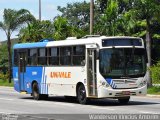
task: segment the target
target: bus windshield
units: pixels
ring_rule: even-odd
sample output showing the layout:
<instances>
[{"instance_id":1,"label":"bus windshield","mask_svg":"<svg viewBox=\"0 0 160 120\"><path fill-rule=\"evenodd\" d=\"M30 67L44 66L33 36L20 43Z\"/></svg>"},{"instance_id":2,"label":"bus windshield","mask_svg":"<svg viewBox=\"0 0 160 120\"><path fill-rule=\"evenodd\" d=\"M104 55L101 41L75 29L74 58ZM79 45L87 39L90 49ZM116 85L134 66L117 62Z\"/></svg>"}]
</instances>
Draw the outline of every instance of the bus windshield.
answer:
<instances>
[{"instance_id":1,"label":"bus windshield","mask_svg":"<svg viewBox=\"0 0 160 120\"><path fill-rule=\"evenodd\" d=\"M135 48L111 48L109 49L101 49L99 55L100 53L100 73L101 73L103 77L108 78L117 78L140 77L144 76L146 71L146 56L145 49Z\"/></svg>"}]
</instances>

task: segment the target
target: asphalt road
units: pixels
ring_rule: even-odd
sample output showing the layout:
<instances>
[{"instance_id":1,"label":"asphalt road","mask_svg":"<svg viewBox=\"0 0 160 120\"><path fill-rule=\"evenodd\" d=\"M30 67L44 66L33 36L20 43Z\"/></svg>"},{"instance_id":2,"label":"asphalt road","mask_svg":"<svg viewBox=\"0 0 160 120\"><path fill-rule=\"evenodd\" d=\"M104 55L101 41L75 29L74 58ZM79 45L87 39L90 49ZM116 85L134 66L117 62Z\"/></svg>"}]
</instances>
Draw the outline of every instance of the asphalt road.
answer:
<instances>
[{"instance_id":1,"label":"asphalt road","mask_svg":"<svg viewBox=\"0 0 160 120\"><path fill-rule=\"evenodd\" d=\"M30 119L41 119L46 120L44 119L61 120L66 120L66 119L70 120L74 119L81 120L87 116L83 115L80 115L81 114L160 114L160 98L152 97L140 96L142 97L131 97L130 101L128 105L119 105L119 104L117 100L107 99L91 100L89 104L87 105L82 105L77 103L76 100L70 100L72 101L67 100L63 97L52 96L47 100L36 101L32 99L32 96L18 93L11 88L7 87L0 87L0 112L3 116L3 117L7 114L19 114L22 118L27 120ZM70 115L63 116L63 114L68 114ZM79 115L75 115L75 117L74 114L79 114Z\"/></svg>"}]
</instances>

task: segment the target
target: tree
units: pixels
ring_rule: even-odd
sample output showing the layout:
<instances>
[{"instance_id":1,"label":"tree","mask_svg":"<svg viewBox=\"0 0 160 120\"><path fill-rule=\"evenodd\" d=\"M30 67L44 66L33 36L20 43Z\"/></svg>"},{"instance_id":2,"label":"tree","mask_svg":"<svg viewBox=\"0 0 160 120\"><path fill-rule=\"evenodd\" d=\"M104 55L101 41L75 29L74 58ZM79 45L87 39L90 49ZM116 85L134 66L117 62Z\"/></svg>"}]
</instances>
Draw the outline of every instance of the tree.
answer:
<instances>
[{"instance_id":1,"label":"tree","mask_svg":"<svg viewBox=\"0 0 160 120\"><path fill-rule=\"evenodd\" d=\"M62 17L58 16L60 17L55 18L53 25L54 25L54 31L55 29L54 33L53 38L57 40L67 39L65 38L75 36L78 37L82 37L85 33L84 31L75 26L70 25L70 24L66 18Z\"/></svg>"},{"instance_id":2,"label":"tree","mask_svg":"<svg viewBox=\"0 0 160 120\"><path fill-rule=\"evenodd\" d=\"M160 9L159 10L160 6L160 3L158 1L152 0L137 0L135 3L134 10L135 8L135 16L137 16L137 19L145 20L146 24L146 45L147 49L148 61L148 67L151 67L152 64L151 59L151 46L152 42L151 44L152 32L151 27L153 20L157 19L157 20L159 19ZM150 70L148 73L148 85L151 86L152 86L152 81L150 75Z\"/></svg>"},{"instance_id":3,"label":"tree","mask_svg":"<svg viewBox=\"0 0 160 120\"><path fill-rule=\"evenodd\" d=\"M98 5L98 9L100 12L100 14L103 14L107 7L108 1L109 0L97 0L96 3L97 7Z\"/></svg>"},{"instance_id":4,"label":"tree","mask_svg":"<svg viewBox=\"0 0 160 120\"><path fill-rule=\"evenodd\" d=\"M118 18L119 20L118 15L118 2L115 0L108 0L107 5L107 7L104 12L101 16L99 22L97 24L95 30L96 28L95 32L98 34L103 35L108 35L112 36L116 35L117 31L116 33L117 29L116 29Z\"/></svg>"},{"instance_id":5,"label":"tree","mask_svg":"<svg viewBox=\"0 0 160 120\"><path fill-rule=\"evenodd\" d=\"M42 21L37 20L29 24L28 25L28 26L21 29L19 33L19 38L21 42L36 42L42 39L47 38L53 38L54 28L54 27L52 22L48 20L44 20Z\"/></svg>"},{"instance_id":6,"label":"tree","mask_svg":"<svg viewBox=\"0 0 160 120\"><path fill-rule=\"evenodd\" d=\"M88 34L89 34L89 22L90 18L89 20L90 16L90 4L84 1L85 2L76 2L72 4L67 4L67 6L66 7L62 7L58 6L58 10L62 13L61 17L63 17L67 19L70 26L74 26L80 28L78 29L82 29L87 32L85 33Z\"/></svg>"},{"instance_id":7,"label":"tree","mask_svg":"<svg viewBox=\"0 0 160 120\"><path fill-rule=\"evenodd\" d=\"M11 52L11 36L14 31L18 29L25 23L36 19L30 14L31 13L27 10L23 9L17 11L17 10L8 9L4 9L3 22L0 22L0 27L6 34L7 38L8 58L8 63L9 67L8 65L9 79L9 83L11 83L12 71L11 72L12 68Z\"/></svg>"}]
</instances>

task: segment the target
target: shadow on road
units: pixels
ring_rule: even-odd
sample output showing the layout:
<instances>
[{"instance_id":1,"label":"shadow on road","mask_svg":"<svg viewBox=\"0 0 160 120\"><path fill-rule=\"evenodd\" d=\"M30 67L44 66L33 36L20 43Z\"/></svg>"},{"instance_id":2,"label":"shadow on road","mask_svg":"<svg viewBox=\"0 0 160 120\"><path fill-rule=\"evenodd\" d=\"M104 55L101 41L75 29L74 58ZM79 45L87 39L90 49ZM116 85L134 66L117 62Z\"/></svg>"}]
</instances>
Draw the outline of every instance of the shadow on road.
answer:
<instances>
[{"instance_id":1,"label":"shadow on road","mask_svg":"<svg viewBox=\"0 0 160 120\"><path fill-rule=\"evenodd\" d=\"M114 99L91 99L87 104L87 105L100 106L123 106L117 102L119 101L115 99ZM70 99L70 97L66 97L66 98L62 96L58 96L53 97L49 97L49 98L45 100L40 100L42 101L55 102L64 103L68 103L79 104L76 99L75 97L71 97ZM139 105L149 105L156 104L160 104L160 103L152 102L136 101L132 101L132 100L125 106L129 105L130 106L134 105L132 106ZM32 97L22 97L19 99L23 99L28 100L26 99L31 100L32 100L34 101Z\"/></svg>"}]
</instances>

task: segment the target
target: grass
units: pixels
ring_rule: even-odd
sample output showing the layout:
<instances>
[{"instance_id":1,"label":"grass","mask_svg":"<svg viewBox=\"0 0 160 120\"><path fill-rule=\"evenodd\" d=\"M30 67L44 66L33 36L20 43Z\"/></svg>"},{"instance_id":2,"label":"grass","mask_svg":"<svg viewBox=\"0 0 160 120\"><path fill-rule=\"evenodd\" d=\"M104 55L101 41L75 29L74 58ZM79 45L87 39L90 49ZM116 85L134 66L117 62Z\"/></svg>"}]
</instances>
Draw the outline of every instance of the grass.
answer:
<instances>
[{"instance_id":1,"label":"grass","mask_svg":"<svg viewBox=\"0 0 160 120\"><path fill-rule=\"evenodd\" d=\"M0 80L0 86L4 86L13 87L14 84L13 81L10 83L6 80L5 81L1 79Z\"/></svg>"},{"instance_id":2,"label":"grass","mask_svg":"<svg viewBox=\"0 0 160 120\"><path fill-rule=\"evenodd\" d=\"M147 91L148 94L160 95L160 86L151 86L153 87L149 87Z\"/></svg>"}]
</instances>

